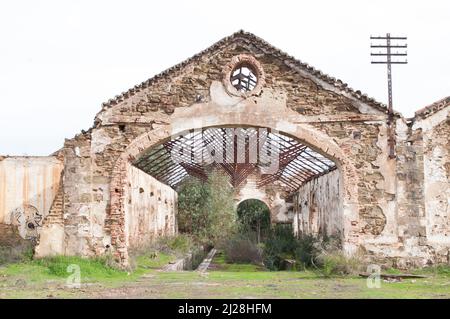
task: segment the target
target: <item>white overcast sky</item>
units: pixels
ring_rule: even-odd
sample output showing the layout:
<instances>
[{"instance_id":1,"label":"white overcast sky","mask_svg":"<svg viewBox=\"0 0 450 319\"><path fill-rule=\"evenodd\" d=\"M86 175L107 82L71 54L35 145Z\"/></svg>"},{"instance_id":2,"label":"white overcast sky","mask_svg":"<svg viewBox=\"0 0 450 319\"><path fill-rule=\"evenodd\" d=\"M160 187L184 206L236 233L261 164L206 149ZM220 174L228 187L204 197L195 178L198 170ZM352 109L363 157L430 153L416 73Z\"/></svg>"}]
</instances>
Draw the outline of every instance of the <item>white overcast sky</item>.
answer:
<instances>
[{"instance_id":1,"label":"white overcast sky","mask_svg":"<svg viewBox=\"0 0 450 319\"><path fill-rule=\"evenodd\" d=\"M286 1L282 0L264 1L238 0L206 1L158 1L77 1L1 0L0 5L0 155L47 155L62 147L65 138L71 138L82 129L88 129L103 102L204 49L222 38L242 29L253 33L293 56L345 82L383 103L387 102L386 66L370 64L370 35L392 34L408 36L408 65L393 66L394 108L410 118L417 109L450 95L450 1L394 1L390 0L364 1Z\"/></svg>"}]
</instances>

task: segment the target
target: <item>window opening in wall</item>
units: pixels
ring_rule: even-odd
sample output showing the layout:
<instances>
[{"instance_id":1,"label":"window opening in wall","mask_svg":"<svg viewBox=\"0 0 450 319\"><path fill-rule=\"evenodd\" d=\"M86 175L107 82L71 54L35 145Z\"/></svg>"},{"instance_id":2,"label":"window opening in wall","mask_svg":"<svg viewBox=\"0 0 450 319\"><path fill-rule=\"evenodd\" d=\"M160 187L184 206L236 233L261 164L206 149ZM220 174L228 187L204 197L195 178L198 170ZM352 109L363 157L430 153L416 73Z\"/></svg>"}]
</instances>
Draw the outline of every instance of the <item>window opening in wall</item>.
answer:
<instances>
[{"instance_id":1,"label":"window opening in wall","mask_svg":"<svg viewBox=\"0 0 450 319\"><path fill-rule=\"evenodd\" d=\"M238 91L243 92L247 92L251 91L256 87L258 80L256 73L253 69L251 65L247 64L242 64L235 67L231 74L230 80L232 84Z\"/></svg>"}]
</instances>

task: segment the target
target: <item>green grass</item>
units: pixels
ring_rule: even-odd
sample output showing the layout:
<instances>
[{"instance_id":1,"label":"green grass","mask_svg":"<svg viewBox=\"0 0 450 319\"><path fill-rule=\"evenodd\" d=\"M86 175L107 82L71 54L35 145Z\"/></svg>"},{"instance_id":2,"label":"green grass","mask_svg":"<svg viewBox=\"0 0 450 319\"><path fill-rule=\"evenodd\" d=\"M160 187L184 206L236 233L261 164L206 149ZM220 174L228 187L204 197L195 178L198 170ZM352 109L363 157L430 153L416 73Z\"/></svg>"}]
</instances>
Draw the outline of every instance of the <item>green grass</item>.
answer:
<instances>
[{"instance_id":1,"label":"green grass","mask_svg":"<svg viewBox=\"0 0 450 319\"><path fill-rule=\"evenodd\" d=\"M413 270L410 272L414 274L442 276L445 277L450 278L450 266L444 265L438 265L437 266L427 267Z\"/></svg>"},{"instance_id":2,"label":"green grass","mask_svg":"<svg viewBox=\"0 0 450 319\"><path fill-rule=\"evenodd\" d=\"M152 258L146 255L137 256L136 259L137 266L137 270L150 269L157 269L161 268L166 265L170 262L174 260L175 258L174 256L166 253L158 253L158 255L156 258Z\"/></svg>"},{"instance_id":3,"label":"green grass","mask_svg":"<svg viewBox=\"0 0 450 319\"><path fill-rule=\"evenodd\" d=\"M263 266L253 264L249 263L227 263L224 255L222 252L218 252L214 257L212 261L213 266L217 267L219 271L234 272L256 272L265 270Z\"/></svg>"},{"instance_id":4,"label":"green grass","mask_svg":"<svg viewBox=\"0 0 450 319\"><path fill-rule=\"evenodd\" d=\"M389 282L381 281L381 287L371 289L367 287L366 279L354 276L344 276L333 278L324 278L312 271L267 271L250 264L227 264L220 253L214 258L213 263L219 267L205 274L194 271L174 272L160 272L160 268L175 258L172 254L159 253L155 259L147 255L136 256L136 269L130 273L111 267L106 259L88 259L77 257L55 257L12 264L0 268L0 298L87 298L117 297L158 298L450 298L450 266L438 266L409 271L413 273L424 274L428 278L416 279L405 279L400 282ZM93 283L80 289L67 289L64 282L69 274L66 267L72 264L80 265L82 283ZM386 272L393 273L399 271L392 269Z\"/></svg>"},{"instance_id":5,"label":"green grass","mask_svg":"<svg viewBox=\"0 0 450 319\"><path fill-rule=\"evenodd\" d=\"M171 255L163 253L159 253L157 257L153 258L144 255L136 258L137 262L136 268L132 271L125 271L112 266L110 264L106 258L83 258L75 256L58 256L39 259L18 263L10 264L0 269L0 275L8 277L14 277L35 283L61 279L65 279L73 273L67 269L71 265L76 265L80 270L81 279L82 283L91 282L103 282L126 281L135 280L150 270L160 268L175 258Z\"/></svg>"}]
</instances>

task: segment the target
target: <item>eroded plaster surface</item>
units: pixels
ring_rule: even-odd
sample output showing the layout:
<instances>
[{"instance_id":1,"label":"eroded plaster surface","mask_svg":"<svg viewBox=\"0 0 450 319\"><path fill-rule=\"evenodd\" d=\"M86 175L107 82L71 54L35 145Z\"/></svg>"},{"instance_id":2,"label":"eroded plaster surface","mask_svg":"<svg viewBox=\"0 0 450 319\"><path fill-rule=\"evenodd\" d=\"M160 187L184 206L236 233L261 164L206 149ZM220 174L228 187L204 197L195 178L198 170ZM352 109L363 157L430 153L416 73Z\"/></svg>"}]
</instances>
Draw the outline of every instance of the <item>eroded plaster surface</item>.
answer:
<instances>
[{"instance_id":1,"label":"eroded plaster surface","mask_svg":"<svg viewBox=\"0 0 450 319\"><path fill-rule=\"evenodd\" d=\"M126 240L127 246L133 249L138 249L144 247L159 237L168 236L172 236L177 232L176 227L177 195L176 191L147 174L141 170L131 165L128 165L128 185L126 188L125 198L126 202L125 209L125 225L127 236Z\"/></svg>"},{"instance_id":2,"label":"eroded plaster surface","mask_svg":"<svg viewBox=\"0 0 450 319\"><path fill-rule=\"evenodd\" d=\"M342 237L344 221L343 221L341 193L341 182L340 173L337 169L327 174L312 180L303 185L294 196L294 206L293 227L294 233L298 235L302 234L311 235L333 236L338 238Z\"/></svg>"}]
</instances>

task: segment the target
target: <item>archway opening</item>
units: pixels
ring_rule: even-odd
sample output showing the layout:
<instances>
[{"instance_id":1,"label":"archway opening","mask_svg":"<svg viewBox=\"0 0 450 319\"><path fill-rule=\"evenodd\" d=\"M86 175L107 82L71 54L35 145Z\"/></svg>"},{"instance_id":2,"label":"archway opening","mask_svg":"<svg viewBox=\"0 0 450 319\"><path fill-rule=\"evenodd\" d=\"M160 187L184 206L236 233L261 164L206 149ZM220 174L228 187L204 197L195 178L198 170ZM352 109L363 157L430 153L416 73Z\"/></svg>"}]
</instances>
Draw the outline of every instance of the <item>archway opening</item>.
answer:
<instances>
[{"instance_id":1,"label":"archway opening","mask_svg":"<svg viewBox=\"0 0 450 319\"><path fill-rule=\"evenodd\" d=\"M219 171L225 175L234 191L235 200L239 202L245 199L253 198L261 200L271 207L271 223L282 223L292 225L295 235L308 234L341 236L343 232L343 185L340 171L334 161L311 146L289 135L270 128L258 127L226 126L228 127L212 127L188 130L142 152L133 162L133 166L153 177L161 183L177 191L185 180L191 178L206 182L213 171Z\"/></svg>"},{"instance_id":2,"label":"archway opening","mask_svg":"<svg viewBox=\"0 0 450 319\"><path fill-rule=\"evenodd\" d=\"M117 172L112 183L114 191L111 204L124 212L124 232L111 237L112 244L121 247L124 251L142 238L147 238L146 233L150 228L153 238L177 231L176 209L179 188L186 179L193 179L205 182L212 172L219 172L227 178L229 186L233 189L235 204L250 198L263 200L270 208L271 222L284 225L298 237L304 234L331 234L344 235L343 200L343 181L341 177L341 161L338 167L332 158L320 150L323 146L314 147L314 139L304 142L294 136L268 128L243 126L214 126L189 130L179 134L158 139L156 143L146 136L142 136L143 143L133 142L133 147L127 157L122 156L124 166L117 165ZM137 186L129 177L133 175L145 176L144 187ZM154 198L153 203L143 201L136 196L149 196ZM132 199L127 196L133 190L138 190ZM119 167L128 167L123 174ZM136 214L136 205L141 208Z\"/></svg>"},{"instance_id":3,"label":"archway opening","mask_svg":"<svg viewBox=\"0 0 450 319\"><path fill-rule=\"evenodd\" d=\"M270 211L269 207L263 201L256 199L248 199L239 203L237 207L237 215L239 227L239 232L246 235L259 244L264 241L269 237L271 228Z\"/></svg>"}]
</instances>

